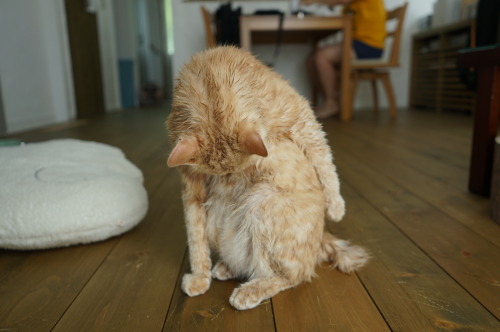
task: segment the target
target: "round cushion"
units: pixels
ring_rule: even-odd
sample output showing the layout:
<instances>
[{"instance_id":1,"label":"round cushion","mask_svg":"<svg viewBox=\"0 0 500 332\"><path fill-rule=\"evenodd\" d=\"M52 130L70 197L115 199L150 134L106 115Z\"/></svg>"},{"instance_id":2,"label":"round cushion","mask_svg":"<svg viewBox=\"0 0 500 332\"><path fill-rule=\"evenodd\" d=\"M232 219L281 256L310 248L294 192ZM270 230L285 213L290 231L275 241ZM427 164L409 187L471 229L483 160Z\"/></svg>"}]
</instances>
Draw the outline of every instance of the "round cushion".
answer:
<instances>
[{"instance_id":1,"label":"round cushion","mask_svg":"<svg viewBox=\"0 0 500 332\"><path fill-rule=\"evenodd\" d=\"M148 207L147 194L143 186L143 177L141 171L126 159L121 150L104 144L70 139L62 139L11 147L0 147L0 247L12 249L34 249L51 248L98 241L126 232L139 223L145 215Z\"/></svg>"}]
</instances>

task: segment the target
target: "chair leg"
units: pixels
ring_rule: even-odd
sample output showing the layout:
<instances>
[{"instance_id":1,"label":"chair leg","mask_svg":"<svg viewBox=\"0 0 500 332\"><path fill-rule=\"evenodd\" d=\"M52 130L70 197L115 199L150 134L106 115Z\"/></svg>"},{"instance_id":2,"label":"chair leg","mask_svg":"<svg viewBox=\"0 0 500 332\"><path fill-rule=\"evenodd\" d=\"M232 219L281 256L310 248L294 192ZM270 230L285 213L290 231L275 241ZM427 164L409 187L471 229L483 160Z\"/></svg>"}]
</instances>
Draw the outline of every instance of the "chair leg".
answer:
<instances>
[{"instance_id":1,"label":"chair leg","mask_svg":"<svg viewBox=\"0 0 500 332\"><path fill-rule=\"evenodd\" d=\"M351 112L353 112L354 108L356 93L356 91L359 79L356 74L355 74L351 76L351 86L349 98L350 98Z\"/></svg>"},{"instance_id":2,"label":"chair leg","mask_svg":"<svg viewBox=\"0 0 500 332\"><path fill-rule=\"evenodd\" d=\"M374 112L377 116L379 112L378 103L378 97L376 83L376 79L372 79L371 81L373 100L374 108Z\"/></svg>"},{"instance_id":3,"label":"chair leg","mask_svg":"<svg viewBox=\"0 0 500 332\"><path fill-rule=\"evenodd\" d=\"M389 105L389 110L391 118L396 118L397 116L397 111L395 97L391 82L390 80L389 73L384 73L381 77L383 85L386 91L388 101Z\"/></svg>"}]
</instances>

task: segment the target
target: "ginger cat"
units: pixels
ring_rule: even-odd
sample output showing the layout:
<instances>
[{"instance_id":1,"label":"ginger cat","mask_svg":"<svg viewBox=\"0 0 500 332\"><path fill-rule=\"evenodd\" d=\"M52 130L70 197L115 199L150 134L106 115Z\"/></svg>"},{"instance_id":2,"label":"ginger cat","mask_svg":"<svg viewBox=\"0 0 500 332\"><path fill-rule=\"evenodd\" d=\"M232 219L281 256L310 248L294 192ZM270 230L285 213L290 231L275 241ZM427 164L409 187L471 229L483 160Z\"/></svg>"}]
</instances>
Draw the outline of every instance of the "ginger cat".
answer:
<instances>
[{"instance_id":1,"label":"ginger cat","mask_svg":"<svg viewBox=\"0 0 500 332\"><path fill-rule=\"evenodd\" d=\"M184 205L191 271L182 278L182 289L188 296L204 294L209 288L212 278L223 280L234 278L245 280L243 284L234 290L230 298L231 305L238 310L250 309L281 291L309 280L315 275L315 265L323 261L329 261L343 272L348 273L364 265L369 256L363 249L336 238L324 230L325 213L332 220L339 221L345 213L344 201L340 194L339 183L331 152L322 130L306 100L302 97L284 80L245 51L232 47L219 47L194 55L182 69L177 78L171 114L166 124L174 147L167 162L169 167L179 167L183 182L182 196ZM211 253L215 253L219 260L212 268Z\"/></svg>"}]
</instances>

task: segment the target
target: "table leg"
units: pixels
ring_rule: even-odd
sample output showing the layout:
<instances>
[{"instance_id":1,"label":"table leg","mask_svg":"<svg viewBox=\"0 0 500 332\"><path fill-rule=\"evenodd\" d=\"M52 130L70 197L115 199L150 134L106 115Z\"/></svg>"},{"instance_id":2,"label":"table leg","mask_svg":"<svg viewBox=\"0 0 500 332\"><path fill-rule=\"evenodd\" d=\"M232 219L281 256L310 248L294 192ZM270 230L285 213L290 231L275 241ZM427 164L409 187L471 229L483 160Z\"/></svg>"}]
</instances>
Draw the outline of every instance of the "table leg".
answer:
<instances>
[{"instance_id":1,"label":"table leg","mask_svg":"<svg viewBox=\"0 0 500 332\"><path fill-rule=\"evenodd\" d=\"M352 116L351 89L351 72L352 38L352 22L350 17L346 17L344 22L343 29L343 43L341 69L341 99L340 120L346 122L351 120Z\"/></svg>"}]
</instances>

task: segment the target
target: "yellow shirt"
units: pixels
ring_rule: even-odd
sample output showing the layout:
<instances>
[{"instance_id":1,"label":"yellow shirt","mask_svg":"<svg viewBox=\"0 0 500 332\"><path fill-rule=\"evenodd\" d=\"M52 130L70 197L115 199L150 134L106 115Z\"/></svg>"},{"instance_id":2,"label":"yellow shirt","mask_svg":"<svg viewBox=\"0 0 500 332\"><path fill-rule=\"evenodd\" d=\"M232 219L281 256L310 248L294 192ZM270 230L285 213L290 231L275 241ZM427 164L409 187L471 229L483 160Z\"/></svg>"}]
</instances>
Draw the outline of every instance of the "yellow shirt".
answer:
<instances>
[{"instance_id":1,"label":"yellow shirt","mask_svg":"<svg viewBox=\"0 0 500 332\"><path fill-rule=\"evenodd\" d=\"M382 49L384 48L384 43L386 35L386 12L384 6L383 0L355 0L344 8L344 14L353 14L353 39L360 41L374 47Z\"/></svg>"}]
</instances>

